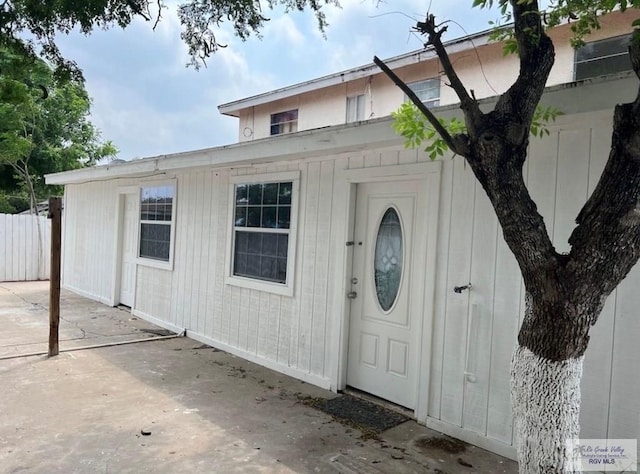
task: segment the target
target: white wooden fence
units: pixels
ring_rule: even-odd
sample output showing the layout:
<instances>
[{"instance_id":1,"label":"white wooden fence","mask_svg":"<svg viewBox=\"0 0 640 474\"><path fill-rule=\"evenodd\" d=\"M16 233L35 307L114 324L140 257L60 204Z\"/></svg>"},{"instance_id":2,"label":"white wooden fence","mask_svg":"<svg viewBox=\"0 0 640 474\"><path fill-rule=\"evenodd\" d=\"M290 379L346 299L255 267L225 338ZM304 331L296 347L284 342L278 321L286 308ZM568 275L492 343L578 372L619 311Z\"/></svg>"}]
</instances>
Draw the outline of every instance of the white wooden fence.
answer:
<instances>
[{"instance_id":1,"label":"white wooden fence","mask_svg":"<svg viewBox=\"0 0 640 474\"><path fill-rule=\"evenodd\" d=\"M50 222L46 217L31 215L20 215L0 214L0 281L20 281L45 280L49 278L50 266Z\"/></svg>"}]
</instances>

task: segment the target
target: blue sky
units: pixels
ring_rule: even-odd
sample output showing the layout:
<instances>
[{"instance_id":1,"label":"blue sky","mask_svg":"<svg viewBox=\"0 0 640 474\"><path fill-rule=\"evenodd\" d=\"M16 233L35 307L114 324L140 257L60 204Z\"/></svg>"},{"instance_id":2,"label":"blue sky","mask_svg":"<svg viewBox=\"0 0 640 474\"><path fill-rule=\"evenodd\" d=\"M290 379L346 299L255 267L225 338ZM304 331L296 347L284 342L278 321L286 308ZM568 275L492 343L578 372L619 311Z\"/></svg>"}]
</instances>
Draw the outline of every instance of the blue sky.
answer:
<instances>
[{"instance_id":1,"label":"blue sky","mask_svg":"<svg viewBox=\"0 0 640 474\"><path fill-rule=\"evenodd\" d=\"M59 37L59 44L65 56L76 61L84 72L87 89L93 100L92 121L102 132L102 137L113 141L120 151L119 158L128 159L153 156L233 143L237 141L237 119L220 115L217 105L369 63L374 55L385 58L422 48L422 41L410 32L417 19L422 19L428 8L437 18L455 20L459 25L451 24L445 40L486 29L489 21L498 19L498 12L470 8L471 0L435 0L428 2L413 0L378 1L374 0L341 0L342 9L332 7L325 9L329 25L324 39L318 30L315 17L310 13L293 12L285 15L269 11L271 20L263 31L263 40L253 37L244 43L233 36L228 26L223 26L218 37L229 46L219 51L199 71L184 66L188 61L187 50L180 38L181 26L172 6L163 12L163 18L154 32L150 23L137 21L125 30L96 31L90 36L75 34Z\"/></svg>"}]
</instances>

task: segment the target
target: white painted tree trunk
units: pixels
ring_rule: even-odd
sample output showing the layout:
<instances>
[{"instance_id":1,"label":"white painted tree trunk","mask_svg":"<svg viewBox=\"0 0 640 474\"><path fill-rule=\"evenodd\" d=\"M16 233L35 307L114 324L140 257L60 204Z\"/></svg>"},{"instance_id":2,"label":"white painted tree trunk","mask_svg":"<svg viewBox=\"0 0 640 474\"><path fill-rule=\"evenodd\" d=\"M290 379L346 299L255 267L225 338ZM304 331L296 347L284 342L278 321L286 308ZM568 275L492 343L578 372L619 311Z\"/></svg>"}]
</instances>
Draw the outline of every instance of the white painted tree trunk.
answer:
<instances>
[{"instance_id":1,"label":"white painted tree trunk","mask_svg":"<svg viewBox=\"0 0 640 474\"><path fill-rule=\"evenodd\" d=\"M525 347L519 346L514 353L511 366L511 393L516 433L516 441L520 474L555 474L580 473L571 469L570 457L566 449L566 439L579 438L580 383L583 365L583 357L556 362L538 356Z\"/></svg>"}]
</instances>

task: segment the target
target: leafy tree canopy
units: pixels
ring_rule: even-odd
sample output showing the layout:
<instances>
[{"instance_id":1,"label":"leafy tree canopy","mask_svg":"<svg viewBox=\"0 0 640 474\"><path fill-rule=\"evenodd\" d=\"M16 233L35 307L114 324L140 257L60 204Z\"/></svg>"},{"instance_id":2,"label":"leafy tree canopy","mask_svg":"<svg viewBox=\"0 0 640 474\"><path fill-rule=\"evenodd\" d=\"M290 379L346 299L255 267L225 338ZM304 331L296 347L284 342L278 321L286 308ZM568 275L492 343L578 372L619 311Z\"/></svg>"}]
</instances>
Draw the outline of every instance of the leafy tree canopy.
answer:
<instances>
[{"instance_id":1,"label":"leafy tree canopy","mask_svg":"<svg viewBox=\"0 0 640 474\"><path fill-rule=\"evenodd\" d=\"M56 33L68 33L75 28L88 35L96 28L106 29L115 26L125 28L137 17L156 24L161 20L162 10L167 7L164 0L5 0L0 3L0 41L3 45L32 56L39 54L55 65L57 74L70 74L80 78L80 72L75 63L62 57L55 41ZM338 0L269 0L265 3L257 0L190 0L178 5L178 16L184 28L181 37L188 46L193 65L197 66L223 45L218 41L215 30L228 21L238 37L245 41L252 33L258 35L268 18L263 8L283 7L285 11L298 10L310 10L315 13L321 32L327 25L322 6L329 4L338 5ZM22 41L26 36L30 40Z\"/></svg>"},{"instance_id":2,"label":"leafy tree canopy","mask_svg":"<svg viewBox=\"0 0 640 474\"><path fill-rule=\"evenodd\" d=\"M48 64L41 60L19 54L5 47L0 49L0 187L4 196L0 198L0 211L8 212L22 210L26 196L27 207L34 205L36 200L45 197L53 191L46 188L43 179L44 174L56 172L93 164L102 157L115 154L116 150L110 142L101 143L98 132L89 120L90 100L81 82L56 77Z\"/></svg>"}]
</instances>

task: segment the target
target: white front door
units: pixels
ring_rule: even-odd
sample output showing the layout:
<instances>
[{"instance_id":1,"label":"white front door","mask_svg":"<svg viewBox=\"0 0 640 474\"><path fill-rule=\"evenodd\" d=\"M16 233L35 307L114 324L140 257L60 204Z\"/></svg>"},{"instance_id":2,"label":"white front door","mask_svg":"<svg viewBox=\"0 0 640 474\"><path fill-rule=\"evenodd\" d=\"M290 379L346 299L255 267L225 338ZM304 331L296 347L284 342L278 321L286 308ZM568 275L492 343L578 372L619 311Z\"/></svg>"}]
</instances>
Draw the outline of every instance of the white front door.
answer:
<instances>
[{"instance_id":1,"label":"white front door","mask_svg":"<svg viewBox=\"0 0 640 474\"><path fill-rule=\"evenodd\" d=\"M408 408L415 408L416 402L421 323L423 311L424 281L424 256L418 240L424 232L424 219L420 217L424 207L424 183L419 181L389 182L359 184L357 192L352 281L350 297L352 298L350 321L347 384L351 386Z\"/></svg>"},{"instance_id":2,"label":"white front door","mask_svg":"<svg viewBox=\"0 0 640 474\"><path fill-rule=\"evenodd\" d=\"M124 198L122 226L121 266L119 303L133 308L135 298L136 268L137 239L138 203L138 194L125 194Z\"/></svg>"}]
</instances>

